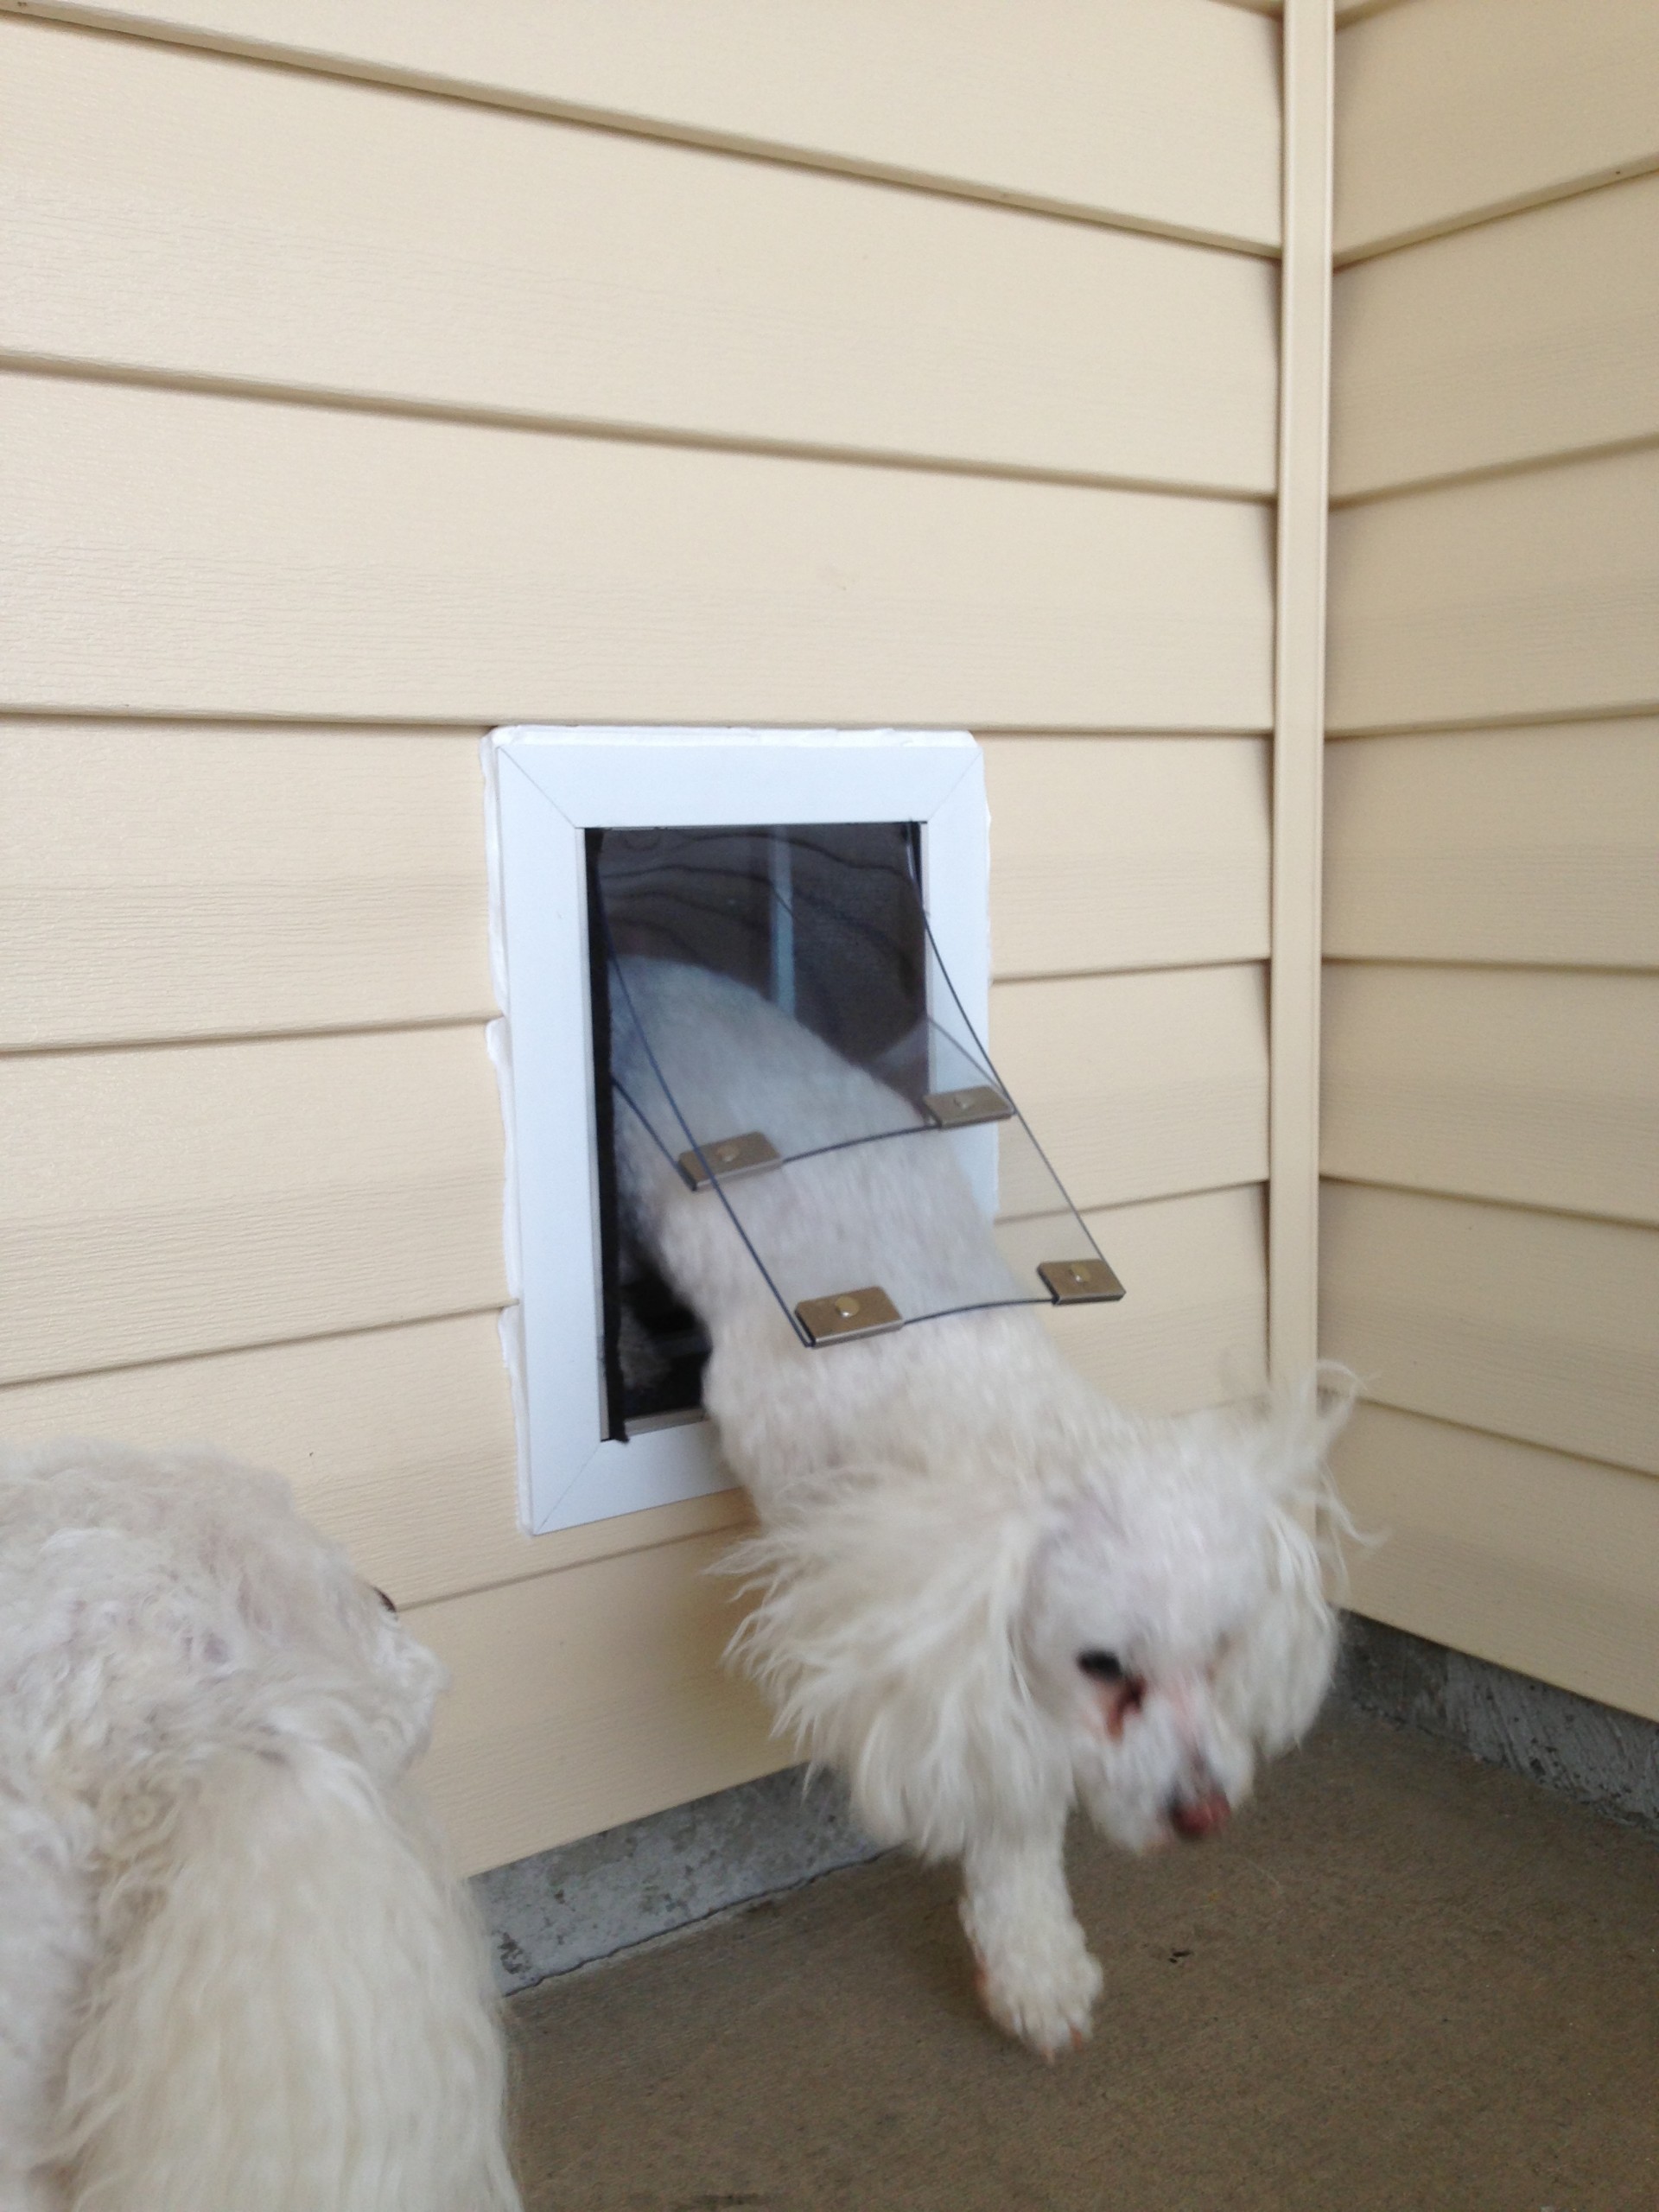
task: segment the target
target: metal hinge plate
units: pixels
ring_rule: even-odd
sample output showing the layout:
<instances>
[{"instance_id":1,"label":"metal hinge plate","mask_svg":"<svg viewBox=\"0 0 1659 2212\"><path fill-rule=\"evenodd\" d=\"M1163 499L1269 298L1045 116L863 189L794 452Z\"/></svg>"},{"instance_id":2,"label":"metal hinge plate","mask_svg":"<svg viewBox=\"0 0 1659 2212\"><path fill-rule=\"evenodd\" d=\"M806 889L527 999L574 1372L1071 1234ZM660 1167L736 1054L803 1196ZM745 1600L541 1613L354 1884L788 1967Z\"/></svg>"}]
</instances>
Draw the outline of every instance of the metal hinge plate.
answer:
<instances>
[{"instance_id":1,"label":"metal hinge plate","mask_svg":"<svg viewBox=\"0 0 1659 2212\"><path fill-rule=\"evenodd\" d=\"M1041 1262L1037 1270L1054 1302L1063 1304L1116 1300L1125 1296L1124 1287L1109 1265L1100 1258Z\"/></svg>"},{"instance_id":2,"label":"metal hinge plate","mask_svg":"<svg viewBox=\"0 0 1659 2212\"><path fill-rule=\"evenodd\" d=\"M1014 1109L1009 1101L993 1086L984 1085L925 1094L921 1104L937 1127L950 1128L1013 1118Z\"/></svg>"},{"instance_id":3,"label":"metal hinge plate","mask_svg":"<svg viewBox=\"0 0 1659 2212\"><path fill-rule=\"evenodd\" d=\"M869 1336L893 1331L902 1325L902 1317L885 1291L876 1285L799 1302L794 1309L812 1344Z\"/></svg>"},{"instance_id":4,"label":"metal hinge plate","mask_svg":"<svg viewBox=\"0 0 1659 2212\"><path fill-rule=\"evenodd\" d=\"M781 1162L779 1152L763 1133L754 1131L704 1144L700 1150L683 1151L677 1158L680 1170L693 1189L710 1188L713 1179L727 1180L777 1167Z\"/></svg>"}]
</instances>

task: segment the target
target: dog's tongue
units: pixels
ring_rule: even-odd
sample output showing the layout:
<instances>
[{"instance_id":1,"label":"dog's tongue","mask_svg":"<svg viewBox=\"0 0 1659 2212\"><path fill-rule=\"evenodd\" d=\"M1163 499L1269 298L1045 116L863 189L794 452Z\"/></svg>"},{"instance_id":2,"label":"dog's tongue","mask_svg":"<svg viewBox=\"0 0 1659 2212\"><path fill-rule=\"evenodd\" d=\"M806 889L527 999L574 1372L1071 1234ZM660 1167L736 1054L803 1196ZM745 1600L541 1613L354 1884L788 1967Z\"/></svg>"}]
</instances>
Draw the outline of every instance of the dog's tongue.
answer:
<instances>
[{"instance_id":1,"label":"dog's tongue","mask_svg":"<svg viewBox=\"0 0 1659 2212\"><path fill-rule=\"evenodd\" d=\"M1224 1794L1217 1790L1201 1798L1177 1802L1171 1809L1170 1820L1177 1834L1185 1840L1198 1840L1212 1833L1224 1824L1230 1815L1230 1803Z\"/></svg>"}]
</instances>

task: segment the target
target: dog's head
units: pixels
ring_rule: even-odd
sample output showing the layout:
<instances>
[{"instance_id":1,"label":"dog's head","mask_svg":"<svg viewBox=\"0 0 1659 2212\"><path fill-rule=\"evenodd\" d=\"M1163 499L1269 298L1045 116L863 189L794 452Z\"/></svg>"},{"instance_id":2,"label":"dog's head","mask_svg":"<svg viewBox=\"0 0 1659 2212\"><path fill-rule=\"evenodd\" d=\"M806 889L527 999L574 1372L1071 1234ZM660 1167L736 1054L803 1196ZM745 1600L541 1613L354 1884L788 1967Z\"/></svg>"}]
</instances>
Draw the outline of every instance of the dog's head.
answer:
<instances>
[{"instance_id":1,"label":"dog's head","mask_svg":"<svg viewBox=\"0 0 1659 2212\"><path fill-rule=\"evenodd\" d=\"M1313 1389L1262 1414L1211 1414L1133 1427L1113 1439L1100 1463L1056 1510L1033 1555L1018 1632L1029 1693L1066 1744L1077 1790L1099 1827L1122 1846L1141 1851L1173 1836L1198 1840L1220 1827L1251 1787L1256 1759L1297 1741L1317 1713L1329 1681L1336 1649L1336 1618L1322 1588L1328 1553L1319 1523L1335 1510L1321 1468L1325 1448L1347 1414L1348 1397L1338 1390L1319 1402Z\"/></svg>"},{"instance_id":2,"label":"dog's head","mask_svg":"<svg viewBox=\"0 0 1659 2212\"><path fill-rule=\"evenodd\" d=\"M1321 1456L1348 1408L1345 1397L1304 1395L1267 1413L1134 1423L1064 1382L1046 1418L953 1436L925 1470L840 1471L728 1562L760 1595L734 1646L804 1751L848 1775L860 1816L874 1836L954 1853L988 1817L1007 1821L1077 1794L1107 1834L1130 1849L1211 1831L1249 1790L1257 1754L1285 1748L1312 1723L1327 1684L1335 1650L1335 1620L1321 1589L1321 1548L1307 1523L1326 1499Z\"/></svg>"}]
</instances>

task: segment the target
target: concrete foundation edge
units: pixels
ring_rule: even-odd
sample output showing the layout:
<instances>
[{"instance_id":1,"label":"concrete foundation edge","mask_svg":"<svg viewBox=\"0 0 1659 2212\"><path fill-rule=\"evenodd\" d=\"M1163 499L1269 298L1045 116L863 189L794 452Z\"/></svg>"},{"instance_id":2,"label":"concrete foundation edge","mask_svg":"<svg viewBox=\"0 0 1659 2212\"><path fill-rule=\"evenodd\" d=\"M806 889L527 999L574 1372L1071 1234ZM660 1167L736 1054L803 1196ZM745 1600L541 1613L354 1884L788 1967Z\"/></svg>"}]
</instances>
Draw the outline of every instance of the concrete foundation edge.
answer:
<instances>
[{"instance_id":1,"label":"concrete foundation edge","mask_svg":"<svg viewBox=\"0 0 1659 2212\"><path fill-rule=\"evenodd\" d=\"M1659 1833L1659 1725L1389 1626L1351 1614L1346 1623L1337 1695L1360 1711L1458 1744L1483 1761L1510 1769L1618 1821Z\"/></svg>"},{"instance_id":2,"label":"concrete foundation edge","mask_svg":"<svg viewBox=\"0 0 1659 2212\"><path fill-rule=\"evenodd\" d=\"M510 1864L475 1877L471 1887L487 1929L498 1989L505 1994L877 1855L878 1848L857 1829L838 1783L795 1767Z\"/></svg>"},{"instance_id":3,"label":"concrete foundation edge","mask_svg":"<svg viewBox=\"0 0 1659 2212\"><path fill-rule=\"evenodd\" d=\"M498 1988L506 1994L877 1855L878 1847L859 1831L838 1783L796 1767L480 1874L471 1886L487 1929ZM1382 1719L1435 1735L1625 1822L1659 1831L1659 1726L1355 1615L1347 1618L1337 1699Z\"/></svg>"}]
</instances>

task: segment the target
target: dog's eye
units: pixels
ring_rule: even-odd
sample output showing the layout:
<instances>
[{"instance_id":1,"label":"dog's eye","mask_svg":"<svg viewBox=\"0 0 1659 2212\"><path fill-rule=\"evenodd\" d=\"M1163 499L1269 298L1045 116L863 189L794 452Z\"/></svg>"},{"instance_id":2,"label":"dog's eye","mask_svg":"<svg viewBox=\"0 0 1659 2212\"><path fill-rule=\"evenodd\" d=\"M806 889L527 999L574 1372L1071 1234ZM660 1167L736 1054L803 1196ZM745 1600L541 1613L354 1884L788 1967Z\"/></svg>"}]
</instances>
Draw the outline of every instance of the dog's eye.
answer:
<instances>
[{"instance_id":1,"label":"dog's eye","mask_svg":"<svg viewBox=\"0 0 1659 2212\"><path fill-rule=\"evenodd\" d=\"M1078 1654L1077 1663L1081 1670L1092 1680L1106 1683L1116 1683L1125 1680L1126 1669L1116 1654L1091 1648Z\"/></svg>"}]
</instances>

